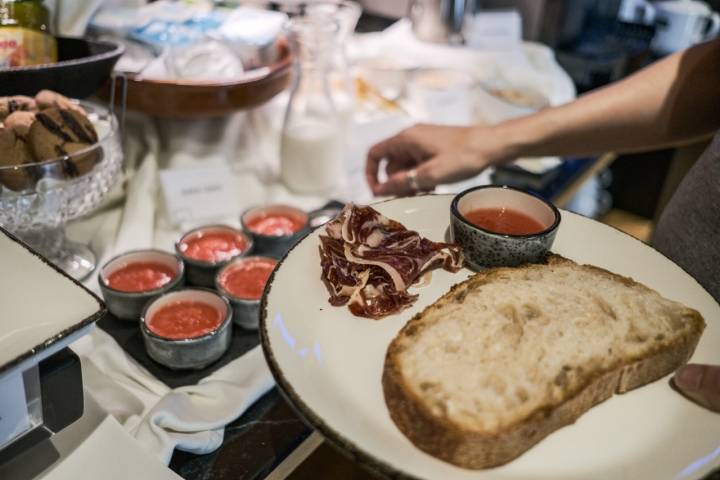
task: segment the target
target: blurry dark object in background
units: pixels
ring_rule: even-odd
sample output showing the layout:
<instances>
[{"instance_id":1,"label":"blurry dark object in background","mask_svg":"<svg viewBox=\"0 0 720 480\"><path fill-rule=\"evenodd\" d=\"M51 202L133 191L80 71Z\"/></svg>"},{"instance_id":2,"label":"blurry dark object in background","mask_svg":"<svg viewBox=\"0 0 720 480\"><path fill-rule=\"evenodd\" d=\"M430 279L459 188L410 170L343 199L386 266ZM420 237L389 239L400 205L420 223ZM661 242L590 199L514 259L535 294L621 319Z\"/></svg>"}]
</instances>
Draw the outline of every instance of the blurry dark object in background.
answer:
<instances>
[{"instance_id":1,"label":"blurry dark object in background","mask_svg":"<svg viewBox=\"0 0 720 480\"><path fill-rule=\"evenodd\" d=\"M541 36L541 40L555 49L558 61L571 77L580 93L599 87L617 80L637 69L649 59L649 46L654 33L654 27L640 23L631 23L620 20L619 16L622 0L559 0L547 3Z\"/></svg>"},{"instance_id":2,"label":"blurry dark object in background","mask_svg":"<svg viewBox=\"0 0 720 480\"><path fill-rule=\"evenodd\" d=\"M561 169L558 167L539 173L534 173L519 167L510 164L497 167L491 177L494 184L511 186L516 188L525 189L536 191L542 191L559 176Z\"/></svg>"},{"instance_id":3,"label":"blurry dark object in background","mask_svg":"<svg viewBox=\"0 0 720 480\"><path fill-rule=\"evenodd\" d=\"M613 182L609 189L613 199L613 207L621 209L651 219L655 217L658 204L672 158L673 150L661 150L661 151L624 155L617 159L610 168L613 174Z\"/></svg>"},{"instance_id":4,"label":"blurry dark object in background","mask_svg":"<svg viewBox=\"0 0 720 480\"><path fill-rule=\"evenodd\" d=\"M0 69L0 96L21 95L33 96L41 90L46 89L52 90L71 98L83 99L93 94L108 81L115 64L123 52L123 46L110 42L58 37L58 63L4 69Z\"/></svg>"}]
</instances>

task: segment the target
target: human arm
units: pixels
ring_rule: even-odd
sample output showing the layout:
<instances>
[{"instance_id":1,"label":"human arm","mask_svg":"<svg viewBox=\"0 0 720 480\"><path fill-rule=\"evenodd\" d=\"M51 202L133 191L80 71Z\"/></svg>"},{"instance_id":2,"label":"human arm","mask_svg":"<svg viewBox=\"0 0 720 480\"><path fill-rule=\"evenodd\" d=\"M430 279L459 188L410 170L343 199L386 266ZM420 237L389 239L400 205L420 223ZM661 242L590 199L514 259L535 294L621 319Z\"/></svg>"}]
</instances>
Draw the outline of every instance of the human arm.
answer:
<instances>
[{"instance_id":1,"label":"human arm","mask_svg":"<svg viewBox=\"0 0 720 480\"><path fill-rule=\"evenodd\" d=\"M372 147L368 153L366 168L366 178L373 192L380 195L411 193L408 181L408 172L416 168L418 184L424 188L431 188L438 184L452 182L473 176L488 166L499 164L524 156L562 155L588 155L611 151L620 153L655 149L692 141L720 129L720 40L715 40L667 57L623 80L589 93L568 104L543 110L528 116L503 122L495 126L447 127L424 125L414 126ZM377 173L382 160L387 160L388 181L380 184Z\"/></svg>"}]
</instances>

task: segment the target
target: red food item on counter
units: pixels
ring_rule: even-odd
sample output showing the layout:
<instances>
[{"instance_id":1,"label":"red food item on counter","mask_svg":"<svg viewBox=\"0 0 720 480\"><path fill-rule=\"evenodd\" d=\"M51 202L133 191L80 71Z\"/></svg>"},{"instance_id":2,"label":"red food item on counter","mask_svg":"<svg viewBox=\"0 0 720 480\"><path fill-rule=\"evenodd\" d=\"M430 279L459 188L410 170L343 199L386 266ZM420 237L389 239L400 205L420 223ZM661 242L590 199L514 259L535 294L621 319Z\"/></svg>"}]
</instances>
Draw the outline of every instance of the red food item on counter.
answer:
<instances>
[{"instance_id":1,"label":"red food item on counter","mask_svg":"<svg viewBox=\"0 0 720 480\"><path fill-rule=\"evenodd\" d=\"M278 262L268 258L250 258L241 261L225 270L219 280L221 287L228 293L235 297L243 299L256 300L261 297L269 277Z\"/></svg>"},{"instance_id":2,"label":"red food item on counter","mask_svg":"<svg viewBox=\"0 0 720 480\"><path fill-rule=\"evenodd\" d=\"M120 291L134 293L155 290L172 281L177 273L170 267L161 263L153 262L134 262L126 265L110 274L106 281L107 285L111 288Z\"/></svg>"},{"instance_id":3,"label":"red food item on counter","mask_svg":"<svg viewBox=\"0 0 720 480\"><path fill-rule=\"evenodd\" d=\"M146 327L153 333L161 337L175 340L200 337L216 330L223 320L221 312L216 308L206 303L198 301L177 301L161 307L147 320Z\"/></svg>"},{"instance_id":4,"label":"red food item on counter","mask_svg":"<svg viewBox=\"0 0 720 480\"><path fill-rule=\"evenodd\" d=\"M246 225L248 229L257 234L269 236L287 236L295 233L302 229L305 225L302 219L295 217L290 214L285 214L273 212L261 213L246 221Z\"/></svg>"},{"instance_id":5,"label":"red food item on counter","mask_svg":"<svg viewBox=\"0 0 720 480\"><path fill-rule=\"evenodd\" d=\"M408 288L420 279L425 272L438 268L454 272L462 268L463 258L461 248L455 245L433 242L406 228L398 222L387 218L372 208L348 204L335 219L326 225L326 235L320 235L320 254L323 280L330 294L329 302L334 306L347 305L354 315L376 319L398 312L411 305L418 296L408 293Z\"/></svg>"},{"instance_id":6,"label":"red food item on counter","mask_svg":"<svg viewBox=\"0 0 720 480\"><path fill-rule=\"evenodd\" d=\"M195 260L213 263L228 260L245 252L249 248L249 243L246 237L238 232L226 231L210 229L186 236L180 243L179 249L182 254L187 257Z\"/></svg>"},{"instance_id":7,"label":"red food item on counter","mask_svg":"<svg viewBox=\"0 0 720 480\"><path fill-rule=\"evenodd\" d=\"M539 221L520 211L508 208L501 207L499 208L479 208L462 215L467 221L477 226L489 231L508 235L529 235L539 233L546 229Z\"/></svg>"}]
</instances>

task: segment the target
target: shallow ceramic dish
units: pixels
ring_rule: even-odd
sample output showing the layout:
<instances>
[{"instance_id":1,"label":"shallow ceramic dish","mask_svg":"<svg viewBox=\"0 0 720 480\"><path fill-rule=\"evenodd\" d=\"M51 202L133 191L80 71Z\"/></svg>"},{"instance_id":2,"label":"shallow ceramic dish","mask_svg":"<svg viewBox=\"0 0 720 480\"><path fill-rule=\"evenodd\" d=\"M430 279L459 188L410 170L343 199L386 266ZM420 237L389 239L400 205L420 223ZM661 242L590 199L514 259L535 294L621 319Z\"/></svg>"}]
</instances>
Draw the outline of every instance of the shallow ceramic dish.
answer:
<instances>
[{"instance_id":1,"label":"shallow ceramic dish","mask_svg":"<svg viewBox=\"0 0 720 480\"><path fill-rule=\"evenodd\" d=\"M71 98L86 98L93 94L110 79L113 68L124 51L124 47L117 43L106 41L94 41L76 38L57 37L58 53L58 63L0 69L0 95L24 95L33 96L41 90L46 89L55 91Z\"/></svg>"},{"instance_id":2,"label":"shallow ceramic dish","mask_svg":"<svg viewBox=\"0 0 720 480\"><path fill-rule=\"evenodd\" d=\"M484 267L501 266L516 266L521 264L541 261L550 249L554 241L561 219L561 215L555 206L541 198L525 191L505 186L480 186L463 191L454 198L450 207L450 221L452 237L463 249L466 263L475 271ZM536 233L517 235L499 233L474 224L465 217L467 213L479 208L505 208L519 212L538 222L544 228Z\"/></svg>"},{"instance_id":3,"label":"shallow ceramic dish","mask_svg":"<svg viewBox=\"0 0 720 480\"><path fill-rule=\"evenodd\" d=\"M182 285L184 278L184 265L182 261L170 252L149 249L126 252L111 259L101 268L98 274L98 281L101 292L110 312L116 317L123 320L135 321L139 319L146 304L163 294L172 290ZM140 292L128 292L115 289L108 285L108 279L113 272L134 262L156 262L168 267L176 273L173 279L159 288Z\"/></svg>"},{"instance_id":4,"label":"shallow ceramic dish","mask_svg":"<svg viewBox=\"0 0 720 480\"><path fill-rule=\"evenodd\" d=\"M292 56L284 40L280 39L276 44L277 58L269 64L245 72L236 79L221 82L182 80L155 80L132 74L127 76L126 105L128 109L147 115L165 118L181 119L191 119L223 116L240 110L253 108L266 102L282 91L289 85L291 78ZM120 108L123 97L123 81L118 81L115 85L116 105ZM103 91L101 96L108 100L111 95L109 87Z\"/></svg>"},{"instance_id":5,"label":"shallow ceramic dish","mask_svg":"<svg viewBox=\"0 0 720 480\"><path fill-rule=\"evenodd\" d=\"M321 280L317 230L298 244L280 264L266 289L260 327L263 349L280 388L304 417L327 439L349 452L355 459L393 478L510 480L515 479L559 480L600 479L695 479L719 466L718 444L720 421L717 415L694 404L671 389L667 377L623 395L617 395L591 409L574 424L557 430L510 464L497 468L479 471L461 469L441 461L415 448L392 423L385 405L380 381L387 345L409 319L471 273L467 269L455 274L436 269L428 286L414 289L420 296L413 307L378 322L352 316L346 308L329 306L328 294ZM563 219L552 251L579 262L596 265L646 284L663 295L699 310L708 324L691 361L720 364L720 307L696 281L654 249L610 227L569 212L561 212ZM394 200L374 205L382 213L436 242L444 239L452 195L434 195Z\"/></svg>"},{"instance_id":6,"label":"shallow ceramic dish","mask_svg":"<svg viewBox=\"0 0 720 480\"><path fill-rule=\"evenodd\" d=\"M211 290L205 289L187 288L166 294L156 299L147 305L142 315L140 322L141 332L148 355L154 360L161 364L173 369L199 369L203 368L219 359L227 351L232 339L232 310L226 299ZM196 301L209 304L220 312L222 321L214 330L201 336L181 339L174 339L166 338L156 334L148 328L148 323L152 323L152 317L162 307L180 301Z\"/></svg>"}]
</instances>

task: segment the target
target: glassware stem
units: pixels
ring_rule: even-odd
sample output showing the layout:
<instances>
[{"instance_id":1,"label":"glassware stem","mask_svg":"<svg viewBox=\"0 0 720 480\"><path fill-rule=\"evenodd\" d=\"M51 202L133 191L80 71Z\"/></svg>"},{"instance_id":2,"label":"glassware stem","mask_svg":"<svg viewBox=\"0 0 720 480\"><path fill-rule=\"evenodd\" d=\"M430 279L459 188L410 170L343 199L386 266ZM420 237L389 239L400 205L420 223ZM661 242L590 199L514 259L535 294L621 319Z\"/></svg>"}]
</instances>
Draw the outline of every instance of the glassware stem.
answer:
<instances>
[{"instance_id":1,"label":"glassware stem","mask_svg":"<svg viewBox=\"0 0 720 480\"><path fill-rule=\"evenodd\" d=\"M21 239L58 267L77 280L82 280L88 277L94 270L96 266L96 257L88 246L70 240L66 237L64 225L59 227L25 231L16 233Z\"/></svg>"}]
</instances>

